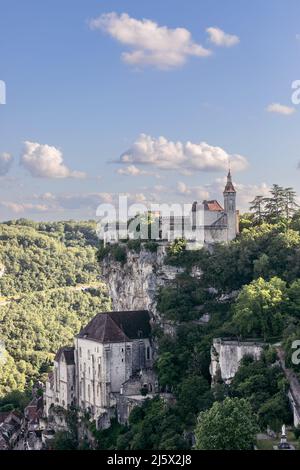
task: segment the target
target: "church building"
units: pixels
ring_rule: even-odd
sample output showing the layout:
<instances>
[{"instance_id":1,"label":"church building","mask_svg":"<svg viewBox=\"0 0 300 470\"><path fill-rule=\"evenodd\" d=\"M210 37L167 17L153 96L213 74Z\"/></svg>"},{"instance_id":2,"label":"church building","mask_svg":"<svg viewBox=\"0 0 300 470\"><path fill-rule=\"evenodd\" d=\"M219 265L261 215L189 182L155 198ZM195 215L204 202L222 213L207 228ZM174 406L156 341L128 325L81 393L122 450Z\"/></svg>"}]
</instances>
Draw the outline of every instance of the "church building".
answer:
<instances>
[{"instance_id":1,"label":"church building","mask_svg":"<svg viewBox=\"0 0 300 470\"><path fill-rule=\"evenodd\" d=\"M99 313L88 323L74 339L74 347L61 348L56 355L54 362L54 372L50 374L46 384L45 401L45 412L47 417L51 412L51 407L58 406L67 410L71 406L76 406L82 411L87 411L100 427L109 426L110 418L114 416L117 403L123 391L128 389L131 381L131 395L139 395L142 388L151 392L156 388L155 377L151 372L153 363L153 352L150 337L151 329L149 311L127 311L125 312L117 312Z\"/></svg>"}]
</instances>

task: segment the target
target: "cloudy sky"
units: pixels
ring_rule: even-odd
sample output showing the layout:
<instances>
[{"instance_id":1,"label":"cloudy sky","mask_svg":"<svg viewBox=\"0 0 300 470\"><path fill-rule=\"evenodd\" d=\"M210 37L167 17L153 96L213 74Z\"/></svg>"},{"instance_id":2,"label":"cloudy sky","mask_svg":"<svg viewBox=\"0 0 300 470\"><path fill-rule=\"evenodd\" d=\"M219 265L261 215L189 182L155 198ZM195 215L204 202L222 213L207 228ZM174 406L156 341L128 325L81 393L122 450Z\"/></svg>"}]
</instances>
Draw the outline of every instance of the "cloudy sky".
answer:
<instances>
[{"instance_id":1,"label":"cloudy sky","mask_svg":"<svg viewBox=\"0 0 300 470\"><path fill-rule=\"evenodd\" d=\"M238 205L243 210L256 194L265 194L272 183L295 187L300 194L300 106L292 102L292 83L300 78L300 0L225 0L153 0L149 1L131 0L0 0L0 79L6 83L6 105L0 104L0 220L25 217L37 220L93 218L98 204L115 201L119 193L127 194L131 202L187 202L210 198L221 199L225 176L230 164L238 192Z\"/></svg>"}]
</instances>

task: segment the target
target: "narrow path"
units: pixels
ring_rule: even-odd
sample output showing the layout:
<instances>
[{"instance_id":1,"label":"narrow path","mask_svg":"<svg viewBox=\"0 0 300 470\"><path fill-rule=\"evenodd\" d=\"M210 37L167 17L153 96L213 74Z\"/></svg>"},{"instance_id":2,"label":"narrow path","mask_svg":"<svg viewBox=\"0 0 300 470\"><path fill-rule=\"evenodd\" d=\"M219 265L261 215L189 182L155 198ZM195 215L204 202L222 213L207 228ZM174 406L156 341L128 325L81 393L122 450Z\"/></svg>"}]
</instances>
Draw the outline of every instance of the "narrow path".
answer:
<instances>
[{"instance_id":1,"label":"narrow path","mask_svg":"<svg viewBox=\"0 0 300 470\"><path fill-rule=\"evenodd\" d=\"M288 381L290 385L290 390L293 397L294 398L298 413L299 413L300 416L300 384L298 379L296 375L293 370L287 368L285 362L285 352L280 346L276 348L278 356L281 366Z\"/></svg>"},{"instance_id":2,"label":"narrow path","mask_svg":"<svg viewBox=\"0 0 300 470\"><path fill-rule=\"evenodd\" d=\"M49 292L54 291L58 289L66 289L72 291L87 291L85 290L96 288L94 289L100 288L104 284L100 282L100 283L83 284L79 284L74 286L68 286L56 287L44 290L37 291L33 291L26 293L26 292L10 298L2 298L0 301L0 307L9 304L13 302L17 302L23 296L30 293L31 294L35 292Z\"/></svg>"}]
</instances>

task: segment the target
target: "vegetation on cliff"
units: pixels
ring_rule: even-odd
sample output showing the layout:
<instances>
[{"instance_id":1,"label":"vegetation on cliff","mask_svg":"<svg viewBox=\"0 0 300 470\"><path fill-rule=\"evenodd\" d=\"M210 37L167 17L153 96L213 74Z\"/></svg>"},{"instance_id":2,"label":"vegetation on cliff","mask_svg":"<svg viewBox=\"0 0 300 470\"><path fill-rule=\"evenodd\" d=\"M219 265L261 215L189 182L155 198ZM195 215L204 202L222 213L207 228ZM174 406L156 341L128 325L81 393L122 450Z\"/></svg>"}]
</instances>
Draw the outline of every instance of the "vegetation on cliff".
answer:
<instances>
[{"instance_id":1,"label":"vegetation on cliff","mask_svg":"<svg viewBox=\"0 0 300 470\"><path fill-rule=\"evenodd\" d=\"M36 379L44 378L59 347L72 343L74 335L98 312L108 310L110 305L105 286L99 279L99 265L96 258L97 239L95 235L95 226L93 222L37 223L22 220L0 225L0 262L5 268L4 274L0 279L1 302L0 307L0 339L2 346L0 382L0 405L6 406L11 392L25 391Z\"/></svg>"}]
</instances>

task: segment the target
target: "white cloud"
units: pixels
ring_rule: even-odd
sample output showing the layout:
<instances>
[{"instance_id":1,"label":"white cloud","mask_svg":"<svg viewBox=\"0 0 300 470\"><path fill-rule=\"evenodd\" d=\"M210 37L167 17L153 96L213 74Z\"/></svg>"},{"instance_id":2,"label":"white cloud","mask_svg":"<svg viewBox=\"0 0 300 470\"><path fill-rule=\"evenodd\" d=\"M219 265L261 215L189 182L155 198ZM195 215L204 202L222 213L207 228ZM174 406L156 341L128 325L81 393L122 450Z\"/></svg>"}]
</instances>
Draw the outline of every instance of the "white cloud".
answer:
<instances>
[{"instance_id":1,"label":"white cloud","mask_svg":"<svg viewBox=\"0 0 300 470\"><path fill-rule=\"evenodd\" d=\"M15 202L11 201L3 201L2 203L1 201L1 206L7 209L16 214L20 214L26 212L26 211L37 212L45 212L49 209L46 205L42 204L22 203Z\"/></svg>"},{"instance_id":2,"label":"white cloud","mask_svg":"<svg viewBox=\"0 0 300 470\"><path fill-rule=\"evenodd\" d=\"M277 103L272 103L267 107L267 111L271 113L275 113L283 115L291 115L296 112L296 109L293 107L288 106Z\"/></svg>"},{"instance_id":3,"label":"white cloud","mask_svg":"<svg viewBox=\"0 0 300 470\"><path fill-rule=\"evenodd\" d=\"M168 141L165 137L154 138L145 134L141 134L128 150L121 155L119 163L141 165L150 165L163 170L175 170L187 175L194 171L227 171L230 162L231 168L235 171L240 171L245 169L248 165L247 159L241 155L229 154L226 151L219 147L212 146L204 142L198 143L193 143L189 141L185 143Z\"/></svg>"},{"instance_id":4,"label":"white cloud","mask_svg":"<svg viewBox=\"0 0 300 470\"><path fill-rule=\"evenodd\" d=\"M54 146L45 145L27 141L24 144L24 149L21 158L21 163L30 173L33 177L50 178L82 178L86 176L85 173L71 170L64 164L62 152Z\"/></svg>"},{"instance_id":5,"label":"white cloud","mask_svg":"<svg viewBox=\"0 0 300 470\"><path fill-rule=\"evenodd\" d=\"M141 176L152 176L158 179L162 179L161 175L151 171L145 171L141 169L134 165L129 165L129 166L122 168L118 168L115 173L125 176L134 176L132 177Z\"/></svg>"},{"instance_id":6,"label":"white cloud","mask_svg":"<svg viewBox=\"0 0 300 470\"><path fill-rule=\"evenodd\" d=\"M144 174L148 174L148 173L142 170L141 170L134 165L129 165L128 167L122 168L117 169L117 173L121 175L130 176L139 176Z\"/></svg>"},{"instance_id":7,"label":"white cloud","mask_svg":"<svg viewBox=\"0 0 300 470\"><path fill-rule=\"evenodd\" d=\"M240 40L238 36L225 33L224 31L217 27L210 27L206 29L206 30L209 36L209 40L215 45L221 47L231 47L238 44Z\"/></svg>"},{"instance_id":8,"label":"white cloud","mask_svg":"<svg viewBox=\"0 0 300 470\"><path fill-rule=\"evenodd\" d=\"M167 69L182 66L186 61L189 56L202 57L210 56L211 51L193 41L190 31L184 28L178 28L172 29L165 26L159 26L156 22L146 19L138 20L125 13L119 15L114 12L106 14L103 14L97 18L90 20L89 25L92 30L99 29L107 33L116 40L132 49L131 52L122 52L122 59L127 63L131 65L151 65L163 69Z\"/></svg>"},{"instance_id":9,"label":"white cloud","mask_svg":"<svg viewBox=\"0 0 300 470\"><path fill-rule=\"evenodd\" d=\"M188 185L186 183L179 181L177 184L177 193L180 195L184 196L188 196L189 198L190 199L202 201L208 199L209 199L210 195L209 191L206 188L199 186L196 187Z\"/></svg>"},{"instance_id":10,"label":"white cloud","mask_svg":"<svg viewBox=\"0 0 300 470\"><path fill-rule=\"evenodd\" d=\"M0 176L3 176L7 174L13 162L13 156L8 153L4 153L0 154Z\"/></svg>"}]
</instances>

